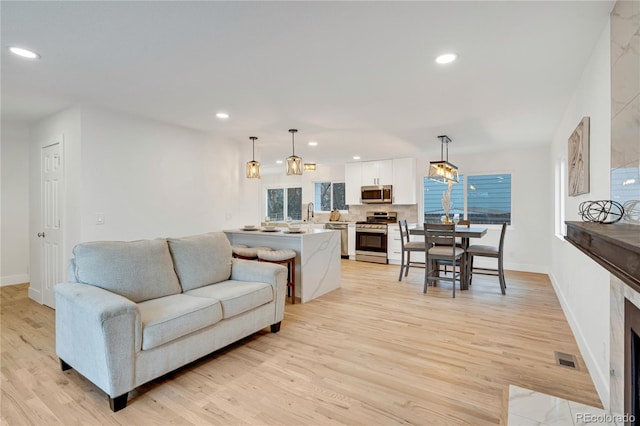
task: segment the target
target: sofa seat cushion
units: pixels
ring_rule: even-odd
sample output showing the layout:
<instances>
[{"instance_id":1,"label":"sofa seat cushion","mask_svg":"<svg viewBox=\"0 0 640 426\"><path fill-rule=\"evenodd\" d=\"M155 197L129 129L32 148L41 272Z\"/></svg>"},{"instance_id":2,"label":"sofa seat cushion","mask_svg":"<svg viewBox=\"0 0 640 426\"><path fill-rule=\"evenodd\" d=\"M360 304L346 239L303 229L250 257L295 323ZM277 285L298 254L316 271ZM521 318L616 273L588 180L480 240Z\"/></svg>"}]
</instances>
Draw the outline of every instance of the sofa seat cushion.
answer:
<instances>
[{"instance_id":1,"label":"sofa seat cushion","mask_svg":"<svg viewBox=\"0 0 640 426\"><path fill-rule=\"evenodd\" d=\"M147 301L138 304L141 315L142 327L142 351L154 348L191 333L219 322L222 318L222 309L219 299L195 297L182 294L178 294Z\"/></svg>"},{"instance_id":2,"label":"sofa seat cushion","mask_svg":"<svg viewBox=\"0 0 640 426\"><path fill-rule=\"evenodd\" d=\"M128 242L112 241L80 243L73 248L75 270L74 275L78 282L94 285L127 298L135 303L179 293L181 289L174 267L167 241L163 239L154 239Z\"/></svg>"},{"instance_id":3,"label":"sofa seat cushion","mask_svg":"<svg viewBox=\"0 0 640 426\"><path fill-rule=\"evenodd\" d=\"M183 291L187 291L210 284L228 280L231 274L231 267L232 251L230 243L225 234L221 232L214 232L205 234L179 238L169 238L168 241L176 271Z\"/></svg>"},{"instance_id":4,"label":"sofa seat cushion","mask_svg":"<svg viewBox=\"0 0 640 426\"><path fill-rule=\"evenodd\" d=\"M186 295L219 300L222 305L223 318L229 318L268 303L274 299L274 294L272 286L268 284L259 282L235 281L226 281L199 288L185 293Z\"/></svg>"}]
</instances>

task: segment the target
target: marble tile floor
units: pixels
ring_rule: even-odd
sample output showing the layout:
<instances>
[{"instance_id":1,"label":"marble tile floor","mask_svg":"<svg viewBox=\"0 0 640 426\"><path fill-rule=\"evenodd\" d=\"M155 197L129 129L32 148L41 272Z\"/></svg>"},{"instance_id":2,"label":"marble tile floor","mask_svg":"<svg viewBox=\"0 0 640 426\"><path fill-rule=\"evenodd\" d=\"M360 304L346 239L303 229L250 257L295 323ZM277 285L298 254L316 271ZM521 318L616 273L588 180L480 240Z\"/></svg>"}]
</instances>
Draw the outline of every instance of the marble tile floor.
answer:
<instances>
[{"instance_id":1,"label":"marble tile floor","mask_svg":"<svg viewBox=\"0 0 640 426\"><path fill-rule=\"evenodd\" d=\"M556 425L560 426L595 425L616 425L611 418L607 418L605 411L599 408L589 406L516 386L509 385L508 426L527 426L532 425L549 426Z\"/></svg>"}]
</instances>

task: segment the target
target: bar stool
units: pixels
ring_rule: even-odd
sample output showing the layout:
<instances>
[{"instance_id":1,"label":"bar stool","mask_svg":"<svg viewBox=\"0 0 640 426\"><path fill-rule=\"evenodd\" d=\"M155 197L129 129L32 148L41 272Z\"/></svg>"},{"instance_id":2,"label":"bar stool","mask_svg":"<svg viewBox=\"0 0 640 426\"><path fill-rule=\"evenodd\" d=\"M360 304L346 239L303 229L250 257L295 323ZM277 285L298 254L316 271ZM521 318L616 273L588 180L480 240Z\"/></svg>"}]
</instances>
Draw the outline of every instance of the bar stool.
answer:
<instances>
[{"instance_id":1,"label":"bar stool","mask_svg":"<svg viewBox=\"0 0 640 426\"><path fill-rule=\"evenodd\" d=\"M271 251L271 248L267 247L249 247L245 245L232 245L232 251L233 257L240 259L253 260L258 260L258 251Z\"/></svg>"},{"instance_id":2,"label":"bar stool","mask_svg":"<svg viewBox=\"0 0 640 426\"><path fill-rule=\"evenodd\" d=\"M268 262L287 265L288 272L287 287L291 289L291 303L295 304L295 268L296 252L292 250L260 250L257 254L259 262Z\"/></svg>"}]
</instances>

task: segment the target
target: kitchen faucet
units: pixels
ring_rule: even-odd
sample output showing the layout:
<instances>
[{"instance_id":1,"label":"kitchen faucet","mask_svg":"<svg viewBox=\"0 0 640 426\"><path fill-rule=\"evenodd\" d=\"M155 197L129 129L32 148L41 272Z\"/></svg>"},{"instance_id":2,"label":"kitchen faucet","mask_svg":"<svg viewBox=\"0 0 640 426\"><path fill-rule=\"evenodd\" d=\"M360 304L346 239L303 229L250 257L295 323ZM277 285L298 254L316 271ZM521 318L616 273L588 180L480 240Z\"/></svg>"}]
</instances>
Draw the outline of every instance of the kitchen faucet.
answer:
<instances>
[{"instance_id":1,"label":"kitchen faucet","mask_svg":"<svg viewBox=\"0 0 640 426\"><path fill-rule=\"evenodd\" d=\"M307 222L310 222L310 218L313 218L314 216L314 206L313 202L309 202L311 203L308 203L307 212Z\"/></svg>"}]
</instances>

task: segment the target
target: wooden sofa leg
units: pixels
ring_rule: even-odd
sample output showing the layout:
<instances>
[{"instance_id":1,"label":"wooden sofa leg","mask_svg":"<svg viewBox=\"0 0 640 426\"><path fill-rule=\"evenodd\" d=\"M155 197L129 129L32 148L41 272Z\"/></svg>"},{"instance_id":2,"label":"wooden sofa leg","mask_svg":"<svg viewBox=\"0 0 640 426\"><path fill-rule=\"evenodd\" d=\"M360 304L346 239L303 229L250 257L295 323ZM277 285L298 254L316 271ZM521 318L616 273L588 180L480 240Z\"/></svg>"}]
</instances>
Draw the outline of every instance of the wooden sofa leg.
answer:
<instances>
[{"instance_id":1,"label":"wooden sofa leg","mask_svg":"<svg viewBox=\"0 0 640 426\"><path fill-rule=\"evenodd\" d=\"M270 329L272 333L276 333L279 332L281 326L281 322L278 322L274 324L271 324Z\"/></svg>"},{"instance_id":2,"label":"wooden sofa leg","mask_svg":"<svg viewBox=\"0 0 640 426\"><path fill-rule=\"evenodd\" d=\"M116 412L120 410L125 408L127 404L128 394L128 392L124 394L114 398L109 398L109 402L111 410L114 412Z\"/></svg>"},{"instance_id":3,"label":"wooden sofa leg","mask_svg":"<svg viewBox=\"0 0 640 426\"><path fill-rule=\"evenodd\" d=\"M64 371L68 371L66 370L72 369L72 366L71 366L64 361L65 360L60 359L61 370Z\"/></svg>"}]
</instances>

